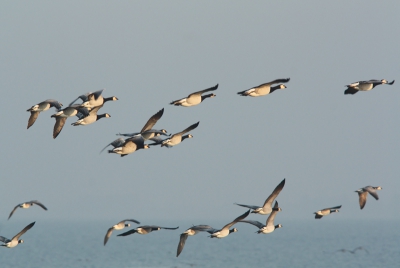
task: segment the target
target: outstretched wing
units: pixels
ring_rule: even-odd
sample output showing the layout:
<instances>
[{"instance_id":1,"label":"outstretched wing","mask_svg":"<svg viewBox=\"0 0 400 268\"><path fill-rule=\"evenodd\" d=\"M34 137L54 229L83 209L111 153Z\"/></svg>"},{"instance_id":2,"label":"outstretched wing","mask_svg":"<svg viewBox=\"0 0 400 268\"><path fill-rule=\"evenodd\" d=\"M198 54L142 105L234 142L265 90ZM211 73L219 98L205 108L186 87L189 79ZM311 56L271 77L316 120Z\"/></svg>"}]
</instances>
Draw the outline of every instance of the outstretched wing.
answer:
<instances>
[{"instance_id":1,"label":"outstretched wing","mask_svg":"<svg viewBox=\"0 0 400 268\"><path fill-rule=\"evenodd\" d=\"M264 227L264 223L263 225L261 222L250 220L241 220L238 222L242 222L251 224L259 228L260 229Z\"/></svg>"},{"instance_id":2,"label":"outstretched wing","mask_svg":"<svg viewBox=\"0 0 400 268\"><path fill-rule=\"evenodd\" d=\"M146 123L140 132L143 133L143 132L152 128L162 116L164 111L164 108L162 109L151 117Z\"/></svg>"},{"instance_id":3,"label":"outstretched wing","mask_svg":"<svg viewBox=\"0 0 400 268\"><path fill-rule=\"evenodd\" d=\"M30 203L35 204L39 206L45 210L47 210L47 209L43 204L36 200L32 200L32 201L26 203Z\"/></svg>"},{"instance_id":4,"label":"outstretched wing","mask_svg":"<svg viewBox=\"0 0 400 268\"><path fill-rule=\"evenodd\" d=\"M198 127L199 123L198 121L197 123L196 123L192 125L180 132L175 134L176 135L182 135Z\"/></svg>"},{"instance_id":5,"label":"outstretched wing","mask_svg":"<svg viewBox=\"0 0 400 268\"><path fill-rule=\"evenodd\" d=\"M179 228L179 226L177 227L165 227L153 226L161 229L174 230L175 230Z\"/></svg>"},{"instance_id":6,"label":"outstretched wing","mask_svg":"<svg viewBox=\"0 0 400 268\"><path fill-rule=\"evenodd\" d=\"M359 201L360 209L363 209L366 203L367 196L368 192L358 192L359 197Z\"/></svg>"},{"instance_id":7,"label":"outstretched wing","mask_svg":"<svg viewBox=\"0 0 400 268\"><path fill-rule=\"evenodd\" d=\"M272 203L278 195L283 188L285 184L285 180L286 179L282 180L280 184L279 183L271 194L265 201L263 206L264 208L267 204L271 204L272 206Z\"/></svg>"},{"instance_id":8,"label":"outstretched wing","mask_svg":"<svg viewBox=\"0 0 400 268\"><path fill-rule=\"evenodd\" d=\"M40 112L36 111L31 111L31 114L28 121L27 129L29 129L35 122L38 117Z\"/></svg>"},{"instance_id":9,"label":"outstretched wing","mask_svg":"<svg viewBox=\"0 0 400 268\"><path fill-rule=\"evenodd\" d=\"M290 78L285 78L287 79L278 79L265 83L262 84L256 87L253 88L256 88L266 86L271 86L272 84L281 83L286 83L290 81Z\"/></svg>"},{"instance_id":10,"label":"outstretched wing","mask_svg":"<svg viewBox=\"0 0 400 268\"><path fill-rule=\"evenodd\" d=\"M4 243L7 243L11 241L11 240L2 236L0 236L0 241Z\"/></svg>"},{"instance_id":11,"label":"outstretched wing","mask_svg":"<svg viewBox=\"0 0 400 268\"><path fill-rule=\"evenodd\" d=\"M56 100L52 99L48 99L44 102L48 102L50 105L50 107L54 107L58 110L60 110L63 105L59 102Z\"/></svg>"},{"instance_id":12,"label":"outstretched wing","mask_svg":"<svg viewBox=\"0 0 400 268\"><path fill-rule=\"evenodd\" d=\"M12 240L16 239L17 240L27 231L34 226L35 222L33 222L31 223L25 227L25 228L12 238Z\"/></svg>"},{"instance_id":13,"label":"outstretched wing","mask_svg":"<svg viewBox=\"0 0 400 268\"><path fill-rule=\"evenodd\" d=\"M135 224L140 224L140 222L136 220L132 219L127 219L123 220L117 224L125 223L127 221L137 223Z\"/></svg>"},{"instance_id":14,"label":"outstretched wing","mask_svg":"<svg viewBox=\"0 0 400 268\"><path fill-rule=\"evenodd\" d=\"M112 226L111 228L109 228L104 238L104 246L105 246L113 231L113 230Z\"/></svg>"},{"instance_id":15,"label":"outstretched wing","mask_svg":"<svg viewBox=\"0 0 400 268\"><path fill-rule=\"evenodd\" d=\"M137 232L136 229L132 229L128 231L118 235L116 236L127 236L133 234Z\"/></svg>"},{"instance_id":16,"label":"outstretched wing","mask_svg":"<svg viewBox=\"0 0 400 268\"><path fill-rule=\"evenodd\" d=\"M90 92L87 93L82 95L81 95L72 101L68 106L70 106L74 104L78 99L80 99L84 102L86 102L88 99L88 95L92 93Z\"/></svg>"},{"instance_id":17,"label":"outstretched wing","mask_svg":"<svg viewBox=\"0 0 400 268\"><path fill-rule=\"evenodd\" d=\"M18 205L14 207L14 208L9 215L8 219L10 219L10 218L19 206L19 203Z\"/></svg>"},{"instance_id":18,"label":"outstretched wing","mask_svg":"<svg viewBox=\"0 0 400 268\"><path fill-rule=\"evenodd\" d=\"M376 191L370 188L366 188L366 191L372 195L376 200L379 200L379 197Z\"/></svg>"},{"instance_id":19,"label":"outstretched wing","mask_svg":"<svg viewBox=\"0 0 400 268\"><path fill-rule=\"evenodd\" d=\"M112 145L114 148L122 146L125 142L125 139L121 138L119 138L115 140L104 147L100 152L100 153L104 151L108 146Z\"/></svg>"},{"instance_id":20,"label":"outstretched wing","mask_svg":"<svg viewBox=\"0 0 400 268\"><path fill-rule=\"evenodd\" d=\"M247 211L247 212L241 215L235 219L230 223L225 225L221 230L226 229L228 229L239 221L244 219L250 214L250 210Z\"/></svg>"},{"instance_id":21,"label":"outstretched wing","mask_svg":"<svg viewBox=\"0 0 400 268\"><path fill-rule=\"evenodd\" d=\"M193 95L195 95L200 94L200 95L206 92L213 91L217 89L218 88L218 84L214 86L203 90L192 93L187 97L189 97Z\"/></svg>"},{"instance_id":22,"label":"outstretched wing","mask_svg":"<svg viewBox=\"0 0 400 268\"><path fill-rule=\"evenodd\" d=\"M186 233L182 233L180 236L180 240L178 244L177 250L177 254L176 257L178 257L182 251L184 247L186 241L188 237L188 234Z\"/></svg>"},{"instance_id":23,"label":"outstretched wing","mask_svg":"<svg viewBox=\"0 0 400 268\"><path fill-rule=\"evenodd\" d=\"M277 210L273 210L267 219L266 224L266 226L270 225L272 226L274 225L274 221L275 217L278 212ZM278 203L276 200L275 203L274 208L277 209L278 207Z\"/></svg>"},{"instance_id":24,"label":"outstretched wing","mask_svg":"<svg viewBox=\"0 0 400 268\"><path fill-rule=\"evenodd\" d=\"M56 120L56 122L53 129L53 139L54 139L58 136L62 129L65 124L65 123L67 119L66 117L57 117Z\"/></svg>"},{"instance_id":25,"label":"outstretched wing","mask_svg":"<svg viewBox=\"0 0 400 268\"><path fill-rule=\"evenodd\" d=\"M254 210L258 208L259 208L259 206L249 205L235 203L233 203L240 206L249 208Z\"/></svg>"},{"instance_id":26,"label":"outstretched wing","mask_svg":"<svg viewBox=\"0 0 400 268\"><path fill-rule=\"evenodd\" d=\"M338 206L322 209L325 210L330 210L335 209L339 209L343 206L341 205L339 206Z\"/></svg>"}]
</instances>

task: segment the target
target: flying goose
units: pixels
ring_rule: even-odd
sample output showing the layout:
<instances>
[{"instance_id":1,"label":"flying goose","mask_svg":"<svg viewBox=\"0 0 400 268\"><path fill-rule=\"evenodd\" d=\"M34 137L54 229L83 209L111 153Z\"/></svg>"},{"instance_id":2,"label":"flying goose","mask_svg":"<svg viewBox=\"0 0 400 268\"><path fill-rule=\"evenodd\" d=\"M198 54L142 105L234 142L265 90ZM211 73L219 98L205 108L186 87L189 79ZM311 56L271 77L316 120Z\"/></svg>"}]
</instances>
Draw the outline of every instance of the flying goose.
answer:
<instances>
[{"instance_id":1,"label":"flying goose","mask_svg":"<svg viewBox=\"0 0 400 268\"><path fill-rule=\"evenodd\" d=\"M142 226L135 228L137 229L132 229L124 233L117 235L118 236L127 236L136 233L144 235L149 233L153 231L157 231L163 229L171 230L175 230L179 228L179 226L174 228L172 227L166 227L154 226L144 225L146 226Z\"/></svg>"},{"instance_id":2,"label":"flying goose","mask_svg":"<svg viewBox=\"0 0 400 268\"><path fill-rule=\"evenodd\" d=\"M274 226L274 221L275 217L279 210L280 212L281 210L282 209L278 207L278 203L276 200L275 203L274 208L278 210L273 210L269 216L266 221L266 225L262 224L261 222L250 220L242 220L238 222L243 222L251 224L256 226L260 229L256 232L259 234L261 233L265 234L272 233L275 229L280 228L283 226L281 224L275 225Z\"/></svg>"},{"instance_id":3,"label":"flying goose","mask_svg":"<svg viewBox=\"0 0 400 268\"><path fill-rule=\"evenodd\" d=\"M215 229L208 225L195 225L197 226L192 226L192 227L188 229L180 235L180 240L177 249L177 253L176 257L178 257L182 251L185 245L186 239L187 241L188 236L192 236L197 234L198 233L203 231L206 232L209 230L213 229Z\"/></svg>"},{"instance_id":4,"label":"flying goose","mask_svg":"<svg viewBox=\"0 0 400 268\"><path fill-rule=\"evenodd\" d=\"M89 115L89 111L87 108L83 107L80 105L74 105L76 104L67 107L52 115L51 117L56 119L56 122L54 126L53 133L53 137L54 139L58 136L62 129L65 124L67 117L72 117L78 114L79 112L81 115L85 117Z\"/></svg>"},{"instance_id":5,"label":"flying goose","mask_svg":"<svg viewBox=\"0 0 400 268\"><path fill-rule=\"evenodd\" d=\"M104 246L105 246L113 231L114 230L121 230L125 228L126 227L130 227L130 224L125 224L126 221L134 222L135 223L140 224L140 222L136 220L132 219L126 219L121 221L115 225L114 225L110 228L108 230L105 236L104 241Z\"/></svg>"},{"instance_id":6,"label":"flying goose","mask_svg":"<svg viewBox=\"0 0 400 268\"><path fill-rule=\"evenodd\" d=\"M376 192L377 190L381 190L383 188L379 186L375 187L371 186L367 186L354 191L358 193L359 197L360 210L361 209L363 209L366 203L368 193L370 194L377 200L379 199L378 195Z\"/></svg>"},{"instance_id":7,"label":"flying goose","mask_svg":"<svg viewBox=\"0 0 400 268\"><path fill-rule=\"evenodd\" d=\"M341 205L339 206L328 208L323 209L316 212L314 212L315 216L315 219L319 219L330 214L335 212L339 212L339 210L341 207Z\"/></svg>"},{"instance_id":8,"label":"flying goose","mask_svg":"<svg viewBox=\"0 0 400 268\"><path fill-rule=\"evenodd\" d=\"M40 112L45 111L51 108L51 107L55 107L58 110L60 110L62 105L61 103L53 99L48 99L35 105L28 109L26 110L31 113L31 114L28 121L27 129L29 129L35 122Z\"/></svg>"},{"instance_id":9,"label":"flying goose","mask_svg":"<svg viewBox=\"0 0 400 268\"><path fill-rule=\"evenodd\" d=\"M118 98L114 96L106 98L105 99L102 95L102 93L104 89L101 90L93 92L89 92L80 96L70 103L70 106L75 103L78 99L81 99L83 101L82 106L91 109L89 108L94 108L94 107L103 105L105 102L110 101L114 101L118 100Z\"/></svg>"},{"instance_id":10,"label":"flying goose","mask_svg":"<svg viewBox=\"0 0 400 268\"><path fill-rule=\"evenodd\" d=\"M229 235L230 233L239 231L235 228L231 229L228 229L241 220L245 219L250 213L250 208L247 212L241 215L235 219L231 222L227 224L221 229L220 230L214 229L210 229L206 231L211 234L210 237L211 238L218 238L220 239L225 237Z\"/></svg>"},{"instance_id":11,"label":"flying goose","mask_svg":"<svg viewBox=\"0 0 400 268\"><path fill-rule=\"evenodd\" d=\"M190 126L184 130L178 133L173 134L172 136L168 138L161 141L162 140L159 140L154 143L148 145L154 145L161 144L161 147L165 146L167 147L171 147L177 145L187 138L192 138L193 136L189 134L190 135L182 136L182 135L196 128L199 124L199 122L196 123Z\"/></svg>"},{"instance_id":12,"label":"flying goose","mask_svg":"<svg viewBox=\"0 0 400 268\"><path fill-rule=\"evenodd\" d=\"M356 93L359 91L367 91L372 90L375 86L383 84L393 85L395 81L395 80L389 83L388 81L384 79L380 80L376 80L372 79L374 80L362 81L360 81L352 83L348 85L346 85L347 89L344 92L345 95L350 94L354 95Z\"/></svg>"},{"instance_id":13,"label":"flying goose","mask_svg":"<svg viewBox=\"0 0 400 268\"><path fill-rule=\"evenodd\" d=\"M252 213L260 214L265 215L270 214L272 211L277 210L275 211L280 211L280 207L279 210L276 208L272 208L272 204L275 199L283 188L285 184L285 179L281 181L281 182L274 190L271 194L265 201L263 206L262 207L251 205L237 204L236 202L235 204L240 206L245 207L252 209Z\"/></svg>"},{"instance_id":14,"label":"flying goose","mask_svg":"<svg viewBox=\"0 0 400 268\"><path fill-rule=\"evenodd\" d=\"M142 137L131 137L133 138L126 139L122 144L118 142L121 142L122 138L118 139L108 145L112 145L116 148L108 151L110 153L114 153L122 155L120 156L122 157L132 153L140 149L148 149L150 145L144 144L144 141Z\"/></svg>"},{"instance_id":15,"label":"flying goose","mask_svg":"<svg viewBox=\"0 0 400 268\"><path fill-rule=\"evenodd\" d=\"M168 139L164 139L159 136L158 136L148 139L154 141L154 143L147 144L150 146L161 145L162 145L163 142L167 140ZM189 138L193 138L193 135L191 134L186 134L188 135L183 135L182 138L181 142L182 142L186 139ZM168 148L172 147L170 146L164 145Z\"/></svg>"},{"instance_id":16,"label":"flying goose","mask_svg":"<svg viewBox=\"0 0 400 268\"><path fill-rule=\"evenodd\" d=\"M173 101L170 103L171 105L188 107L193 106L200 104L203 100L207 98L211 98L217 96L214 94L210 94L202 96L203 93L211 91L217 90L218 86L218 83L216 86L212 87L199 91L192 93L188 96L184 98L177 100Z\"/></svg>"},{"instance_id":17,"label":"flying goose","mask_svg":"<svg viewBox=\"0 0 400 268\"><path fill-rule=\"evenodd\" d=\"M83 125L88 125L93 123L102 118L107 118L112 117L107 113L101 114L97 114L99 109L103 107L103 105L99 106L97 106L90 110L88 116L84 116L84 115L80 113L76 114L76 116L80 119L75 122L70 125L76 126Z\"/></svg>"},{"instance_id":18,"label":"flying goose","mask_svg":"<svg viewBox=\"0 0 400 268\"><path fill-rule=\"evenodd\" d=\"M16 206L14 208L9 215L8 219L10 219L12 215L13 215L17 208L21 208L25 209L29 208L34 205L34 204L39 206L45 210L47 210L47 209L43 204L36 200L31 200L33 201L30 201L19 204Z\"/></svg>"},{"instance_id":19,"label":"flying goose","mask_svg":"<svg viewBox=\"0 0 400 268\"><path fill-rule=\"evenodd\" d=\"M4 243L3 245L0 245L1 246L5 247L10 248L16 247L19 243L24 243L24 241L19 239L24 233L34 226L35 222L33 222L28 225L21 231L10 240L2 236L0 236L0 241Z\"/></svg>"},{"instance_id":20,"label":"flying goose","mask_svg":"<svg viewBox=\"0 0 400 268\"><path fill-rule=\"evenodd\" d=\"M286 86L282 84L280 84L274 87L270 87L274 84L281 83L286 83L290 81L290 77L286 79L277 79L270 82L266 83L260 85L237 93L238 94L242 96L247 96L256 97L263 96L269 94L278 89L282 89L286 88Z\"/></svg>"},{"instance_id":21,"label":"flying goose","mask_svg":"<svg viewBox=\"0 0 400 268\"><path fill-rule=\"evenodd\" d=\"M153 129L152 128L162 116L164 111L164 108L163 108L155 114L149 119L141 130L140 132L132 133L128 133L122 134L120 133L116 135L132 137L139 135L143 137L144 141L152 138L158 135L166 135L167 131L164 129L159 130Z\"/></svg>"}]
</instances>

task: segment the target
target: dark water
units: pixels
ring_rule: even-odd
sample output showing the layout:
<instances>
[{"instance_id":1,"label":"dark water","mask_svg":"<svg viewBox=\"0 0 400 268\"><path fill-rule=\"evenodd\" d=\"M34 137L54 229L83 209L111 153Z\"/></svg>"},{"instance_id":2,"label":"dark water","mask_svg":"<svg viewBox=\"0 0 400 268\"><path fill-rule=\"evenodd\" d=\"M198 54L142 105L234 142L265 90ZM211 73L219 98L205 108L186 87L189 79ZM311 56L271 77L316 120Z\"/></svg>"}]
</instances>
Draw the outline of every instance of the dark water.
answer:
<instances>
[{"instance_id":1,"label":"dark water","mask_svg":"<svg viewBox=\"0 0 400 268\"><path fill-rule=\"evenodd\" d=\"M204 233L188 238L185 248L179 257L175 257L179 236L191 223L184 224L176 231L163 230L146 235L135 234L127 237L115 237L120 232L115 230L106 247L103 246L103 239L108 227L104 222L55 222L37 221L36 225L22 237L26 242L12 249L0 248L0 267L193 267L399 267L400 259L400 240L399 221L335 221L331 219L283 222L283 227L268 235L259 235L255 233L257 229L253 226L240 223L235 226L240 230L223 239L211 239ZM0 225L0 235L10 238L30 222L5 222ZM366 248L353 253L336 251L340 249L353 249L360 246Z\"/></svg>"}]
</instances>

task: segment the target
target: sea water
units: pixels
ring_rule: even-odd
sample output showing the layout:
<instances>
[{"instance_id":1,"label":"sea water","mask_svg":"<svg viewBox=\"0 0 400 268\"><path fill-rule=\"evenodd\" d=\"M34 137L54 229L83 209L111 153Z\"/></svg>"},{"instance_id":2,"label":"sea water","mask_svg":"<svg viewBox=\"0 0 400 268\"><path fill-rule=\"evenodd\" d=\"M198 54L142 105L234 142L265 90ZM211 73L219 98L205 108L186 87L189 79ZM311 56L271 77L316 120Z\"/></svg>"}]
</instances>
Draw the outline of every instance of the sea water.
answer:
<instances>
[{"instance_id":1,"label":"sea water","mask_svg":"<svg viewBox=\"0 0 400 268\"><path fill-rule=\"evenodd\" d=\"M176 252L180 234L193 224L188 222L181 224L179 230L162 230L145 235L134 234L126 237L115 236L127 230L114 231L106 246L103 245L103 240L109 226L100 221L37 221L35 226L21 237L26 241L14 248L0 248L0 268L15 267L133 267L364 267L400 267L400 234L398 221L375 220L371 221L348 221L332 219L333 215L319 220L281 222L284 226L270 234L256 234L257 228L251 224L239 223L234 226L240 230L222 239L211 239L206 232L188 237L185 247L177 259ZM10 238L31 222L11 221L0 223L0 235ZM352 250L360 246L364 248L351 253L340 249ZM214 228L221 228L225 223L212 223ZM169 225L161 224L161 226L175 227L170 221ZM158 224L164 221L157 221L148 224ZM211 224L204 222L199 222L194 224Z\"/></svg>"}]
</instances>

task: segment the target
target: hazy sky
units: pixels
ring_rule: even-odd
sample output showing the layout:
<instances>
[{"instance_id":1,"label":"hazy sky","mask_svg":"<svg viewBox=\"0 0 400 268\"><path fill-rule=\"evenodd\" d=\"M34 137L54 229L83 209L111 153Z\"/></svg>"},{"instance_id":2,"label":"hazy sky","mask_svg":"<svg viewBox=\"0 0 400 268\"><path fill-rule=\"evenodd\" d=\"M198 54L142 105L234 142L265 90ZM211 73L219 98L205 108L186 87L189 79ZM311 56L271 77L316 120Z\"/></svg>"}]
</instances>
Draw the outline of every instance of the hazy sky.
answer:
<instances>
[{"instance_id":1,"label":"hazy sky","mask_svg":"<svg viewBox=\"0 0 400 268\"><path fill-rule=\"evenodd\" d=\"M40 200L50 209L45 213L39 207L14 213L15 220L44 219L109 219L117 221L127 218L134 218L149 224L151 219L192 220L194 224L213 219L229 221L246 211L233 203L261 205L279 182L286 177L286 185L277 200L284 211L279 216L282 223L287 219L313 219L313 212L326 207L343 205L341 212L330 220L387 218L399 220L399 197L399 103L400 93L398 28L400 7L397 1L301 1L270 2L202 1L7 1L0 5L0 56L2 99L1 180L2 198L0 213L4 223L13 207L19 203L34 199ZM70 118L56 140L52 139L54 109L41 113L35 124L27 131L28 108L46 99L53 98L66 105L79 95L104 88L104 97L117 96L120 101L107 103L100 111L112 115L89 126L70 126L77 118ZM148 118L164 107L165 113L155 126L174 134L200 120L200 127L190 132L194 137L170 149L154 147L124 157L100 151L105 145L117 138L116 133L140 131ZM259 98L241 97L236 92L279 78L291 78L286 89ZM169 102L186 96L190 93L217 85L216 97L194 107L173 107ZM343 94L346 84L367 79L399 79L393 86L382 85L369 92L361 92L352 96ZM360 212L356 190L366 185L383 186L378 202L369 196L365 208Z\"/></svg>"}]
</instances>

